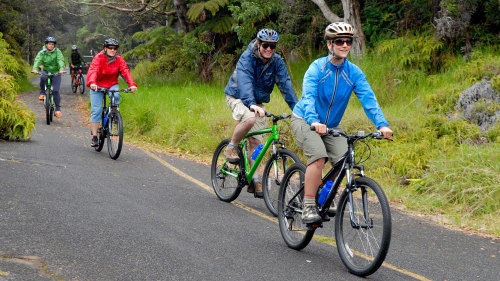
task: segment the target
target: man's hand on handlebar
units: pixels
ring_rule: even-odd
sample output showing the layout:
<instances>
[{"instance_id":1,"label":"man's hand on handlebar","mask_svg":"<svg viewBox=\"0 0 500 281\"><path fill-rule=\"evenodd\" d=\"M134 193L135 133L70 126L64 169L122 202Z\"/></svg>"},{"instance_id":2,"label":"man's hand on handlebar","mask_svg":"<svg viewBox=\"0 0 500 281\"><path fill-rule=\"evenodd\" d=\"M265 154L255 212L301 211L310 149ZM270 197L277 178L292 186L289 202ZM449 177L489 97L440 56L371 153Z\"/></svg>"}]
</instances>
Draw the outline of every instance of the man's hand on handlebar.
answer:
<instances>
[{"instance_id":1,"label":"man's hand on handlebar","mask_svg":"<svg viewBox=\"0 0 500 281\"><path fill-rule=\"evenodd\" d=\"M321 135L322 135L326 134L327 130L327 129L326 125L318 122L312 122L311 125L311 127L314 127L316 132L317 133Z\"/></svg>"},{"instance_id":2,"label":"man's hand on handlebar","mask_svg":"<svg viewBox=\"0 0 500 281\"><path fill-rule=\"evenodd\" d=\"M382 133L384 138L389 138L393 135L393 131L387 126L382 126L384 127L381 127L378 131Z\"/></svg>"},{"instance_id":3,"label":"man's hand on handlebar","mask_svg":"<svg viewBox=\"0 0 500 281\"><path fill-rule=\"evenodd\" d=\"M265 111L260 107L256 105L251 105L250 108L252 110L256 113L257 113L259 117L264 117L265 115Z\"/></svg>"},{"instance_id":4,"label":"man's hand on handlebar","mask_svg":"<svg viewBox=\"0 0 500 281\"><path fill-rule=\"evenodd\" d=\"M32 70L31 72L35 74L38 74L40 72L37 70Z\"/></svg>"}]
</instances>

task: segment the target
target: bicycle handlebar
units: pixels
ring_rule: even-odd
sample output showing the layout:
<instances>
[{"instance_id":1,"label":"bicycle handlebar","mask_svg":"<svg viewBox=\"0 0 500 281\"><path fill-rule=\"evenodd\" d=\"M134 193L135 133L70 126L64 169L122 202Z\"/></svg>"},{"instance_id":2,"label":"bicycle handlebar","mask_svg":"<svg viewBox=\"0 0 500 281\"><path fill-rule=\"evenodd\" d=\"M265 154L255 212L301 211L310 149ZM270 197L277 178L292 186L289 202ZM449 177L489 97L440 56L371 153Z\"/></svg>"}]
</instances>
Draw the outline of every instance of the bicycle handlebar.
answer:
<instances>
[{"instance_id":1,"label":"bicycle handlebar","mask_svg":"<svg viewBox=\"0 0 500 281\"><path fill-rule=\"evenodd\" d=\"M325 135L329 135L334 137L338 137L341 136L348 139L358 140L363 139L370 137L376 139L386 139L390 141L392 141L391 137L387 138L383 137L383 136L382 132L372 132L365 134L365 132L363 131L358 131L358 133L354 135L349 135L344 132L333 129L331 129L327 128L327 131ZM315 131L315 127L314 126L310 126L310 130Z\"/></svg>"},{"instance_id":2,"label":"bicycle handlebar","mask_svg":"<svg viewBox=\"0 0 500 281\"><path fill-rule=\"evenodd\" d=\"M115 90L111 90L107 88L99 87L97 87L97 91L108 92L124 92L128 93L131 92L131 88L127 88Z\"/></svg>"},{"instance_id":3,"label":"bicycle handlebar","mask_svg":"<svg viewBox=\"0 0 500 281\"><path fill-rule=\"evenodd\" d=\"M60 73L51 73L45 72L46 74L46 76L51 77L55 77L60 75ZM43 74L39 71L39 72L33 74L37 75L41 75Z\"/></svg>"},{"instance_id":4,"label":"bicycle handlebar","mask_svg":"<svg viewBox=\"0 0 500 281\"><path fill-rule=\"evenodd\" d=\"M263 111L265 112L265 117L272 117L273 119L273 121L277 121L282 120L288 118L289 118L293 115L285 113L284 113L280 115L276 115L271 113L267 111ZM252 109L249 110L252 112L254 112L254 110Z\"/></svg>"}]
</instances>

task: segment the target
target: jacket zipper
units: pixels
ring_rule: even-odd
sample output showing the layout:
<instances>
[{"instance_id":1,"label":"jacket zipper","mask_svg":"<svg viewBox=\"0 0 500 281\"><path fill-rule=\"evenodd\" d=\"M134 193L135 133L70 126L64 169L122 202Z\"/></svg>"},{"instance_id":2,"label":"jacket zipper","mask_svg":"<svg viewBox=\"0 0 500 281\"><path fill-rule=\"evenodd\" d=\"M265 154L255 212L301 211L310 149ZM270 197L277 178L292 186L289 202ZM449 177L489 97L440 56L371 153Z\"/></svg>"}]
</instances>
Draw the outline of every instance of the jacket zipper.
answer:
<instances>
[{"instance_id":1,"label":"jacket zipper","mask_svg":"<svg viewBox=\"0 0 500 281\"><path fill-rule=\"evenodd\" d=\"M336 93L338 82L338 78L339 68L336 68L335 81L334 91L333 94L328 110L328 112L326 117L325 124L326 125L328 124L329 114L330 116L330 111L333 105L333 103Z\"/></svg>"}]
</instances>

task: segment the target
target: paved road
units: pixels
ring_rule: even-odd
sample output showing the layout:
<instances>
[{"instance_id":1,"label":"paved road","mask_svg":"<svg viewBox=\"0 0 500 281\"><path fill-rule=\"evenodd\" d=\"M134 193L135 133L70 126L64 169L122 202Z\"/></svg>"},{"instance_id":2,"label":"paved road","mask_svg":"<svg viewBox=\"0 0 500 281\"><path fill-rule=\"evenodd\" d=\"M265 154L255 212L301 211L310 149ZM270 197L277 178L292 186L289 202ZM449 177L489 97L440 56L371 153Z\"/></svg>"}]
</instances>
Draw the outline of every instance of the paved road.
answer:
<instances>
[{"instance_id":1,"label":"paved road","mask_svg":"<svg viewBox=\"0 0 500 281\"><path fill-rule=\"evenodd\" d=\"M66 74L63 80L62 97L64 115L49 126L44 123L43 107L34 91L21 97L34 112L37 118L37 130L30 142L0 142L0 280L246 280L363 280L348 273L339 258L334 246L314 240L302 252L287 248L280 235L277 223L268 213L263 202L243 192L233 205L219 201L209 187L209 166L137 148L126 143L119 160L110 160L105 147L100 154L89 147L90 134L84 120L75 108L89 97L70 93ZM500 280L500 242L449 230L417 218L405 216L393 210L393 237L386 264L366 279L375 280ZM332 237L333 224L329 223L316 234ZM122 106L126 106L126 97Z\"/></svg>"}]
</instances>

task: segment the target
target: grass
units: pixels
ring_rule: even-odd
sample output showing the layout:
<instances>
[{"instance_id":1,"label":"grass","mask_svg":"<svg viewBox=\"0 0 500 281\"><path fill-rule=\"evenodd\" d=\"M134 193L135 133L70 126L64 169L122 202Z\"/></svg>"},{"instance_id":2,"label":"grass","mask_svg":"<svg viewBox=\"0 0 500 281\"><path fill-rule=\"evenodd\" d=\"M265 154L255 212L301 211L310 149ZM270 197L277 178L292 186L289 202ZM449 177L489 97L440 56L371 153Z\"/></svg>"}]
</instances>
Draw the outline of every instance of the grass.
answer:
<instances>
[{"instance_id":1,"label":"grass","mask_svg":"<svg viewBox=\"0 0 500 281\"><path fill-rule=\"evenodd\" d=\"M491 47L476 51L468 62L458 57L448 58L447 69L437 73L429 73L416 67L396 67L401 73L395 74L395 62L398 58L389 54L381 55L374 51L370 52L362 59L356 62L364 71L376 94L385 116L395 133L394 142L371 141L371 158L364 163L368 175L381 183L391 201L405 210L433 217L440 217L442 223L483 233L500 238L500 228L496 223L500 214L500 206L499 125L488 132L480 132L476 125L449 116L460 113L454 110L454 106L461 92L486 76L493 77L500 72L499 47ZM230 110L225 103L223 90L226 83L219 81L210 86L185 81L195 81L194 76L167 78L156 75L151 75L136 69L134 75L139 83L138 94L124 96L122 110L126 124L127 138L153 143L157 146L171 148L185 155L191 155L208 163L217 144L224 138L229 138L236 123L232 118ZM357 99L352 98L342 122L343 127L348 132L375 130ZM301 79L312 60L292 63L290 67L294 86L300 98L301 90ZM266 109L274 113L291 112L276 88ZM294 141L289 124L283 123L280 128L287 147L305 159Z\"/></svg>"}]
</instances>

